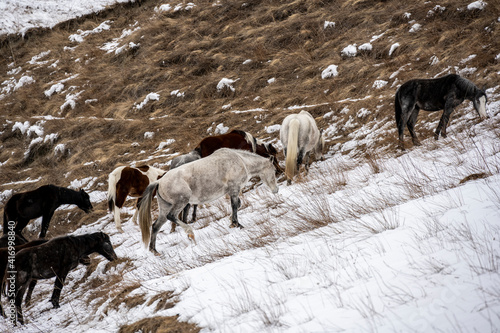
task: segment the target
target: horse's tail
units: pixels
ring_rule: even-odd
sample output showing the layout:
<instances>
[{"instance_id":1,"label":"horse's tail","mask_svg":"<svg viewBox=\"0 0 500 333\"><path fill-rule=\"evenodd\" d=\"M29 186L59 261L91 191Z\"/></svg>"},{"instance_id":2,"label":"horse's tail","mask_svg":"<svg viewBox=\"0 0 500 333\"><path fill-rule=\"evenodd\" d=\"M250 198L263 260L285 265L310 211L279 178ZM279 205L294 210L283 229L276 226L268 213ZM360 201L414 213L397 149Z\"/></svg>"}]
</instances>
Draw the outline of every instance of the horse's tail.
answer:
<instances>
[{"instance_id":1,"label":"horse's tail","mask_svg":"<svg viewBox=\"0 0 500 333\"><path fill-rule=\"evenodd\" d=\"M296 172L297 166L298 144L298 138L300 123L297 119L292 119L289 124L288 135L287 150L287 154L285 164L285 173L288 178L292 179Z\"/></svg>"},{"instance_id":2,"label":"horse's tail","mask_svg":"<svg viewBox=\"0 0 500 333\"><path fill-rule=\"evenodd\" d=\"M118 230L121 230L120 212L120 208L116 206L116 194L117 196L116 190L117 184L121 177L121 173L124 167L116 168L112 173L109 174L108 179L108 208L110 212L114 215L115 224Z\"/></svg>"},{"instance_id":3,"label":"horse's tail","mask_svg":"<svg viewBox=\"0 0 500 333\"><path fill-rule=\"evenodd\" d=\"M404 128L403 114L401 105L400 100L400 89L396 90L394 106L395 104L395 117L398 130L398 134L401 136L403 134Z\"/></svg>"},{"instance_id":4,"label":"horse's tail","mask_svg":"<svg viewBox=\"0 0 500 333\"><path fill-rule=\"evenodd\" d=\"M139 225L141 230L142 238L143 243L147 246L150 240L151 236L151 228L152 224L151 213L151 207L152 199L157 190L159 184L158 182L154 182L147 186L147 187L143 193L140 202L138 210Z\"/></svg>"},{"instance_id":5,"label":"horse's tail","mask_svg":"<svg viewBox=\"0 0 500 333\"><path fill-rule=\"evenodd\" d=\"M108 175L108 208L110 212L114 212L113 211L115 205L114 204L116 200L116 185L121 177L121 172L119 177L117 174L119 170L120 169L116 169Z\"/></svg>"}]
</instances>

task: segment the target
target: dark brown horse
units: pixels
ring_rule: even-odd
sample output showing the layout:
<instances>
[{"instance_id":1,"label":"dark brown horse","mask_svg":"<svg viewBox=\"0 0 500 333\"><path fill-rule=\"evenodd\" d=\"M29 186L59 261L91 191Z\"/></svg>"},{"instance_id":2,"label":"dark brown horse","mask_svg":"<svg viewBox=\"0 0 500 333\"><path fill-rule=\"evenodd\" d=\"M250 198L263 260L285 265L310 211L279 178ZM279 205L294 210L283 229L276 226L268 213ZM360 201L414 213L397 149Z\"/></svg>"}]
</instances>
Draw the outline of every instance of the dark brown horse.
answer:
<instances>
[{"instance_id":1,"label":"dark brown horse","mask_svg":"<svg viewBox=\"0 0 500 333\"><path fill-rule=\"evenodd\" d=\"M108 207L111 213L113 211L116 228L120 231L123 231L121 225L120 214L120 210L123 206L126 200L127 196L138 197L137 204L139 203L140 197L148 185L152 182L157 180L162 177L165 173L163 170L149 166L144 165L135 168L131 167L123 166L118 167L109 174L108 181ZM131 220L136 221L136 212Z\"/></svg>"},{"instance_id":2,"label":"dark brown horse","mask_svg":"<svg viewBox=\"0 0 500 333\"><path fill-rule=\"evenodd\" d=\"M83 190L76 191L68 188L51 185L44 185L34 190L15 194L8 200L4 208L3 221L3 234L6 235L8 231L13 229L15 233L24 238L22 231L26 226L30 220L42 216L42 222L41 231L39 237L44 238L47 232L50 221L56 209L60 206L66 204L74 204L88 214L93 208L88 194Z\"/></svg>"},{"instance_id":3,"label":"dark brown horse","mask_svg":"<svg viewBox=\"0 0 500 333\"><path fill-rule=\"evenodd\" d=\"M273 164L278 172L282 171L278 163L277 156L277 151L273 145L269 143L264 143L254 138L250 133L240 130L234 130L228 133L220 135L207 137L203 139L195 149L199 152L202 158L210 155L219 148L230 148L250 151L264 157L273 157Z\"/></svg>"},{"instance_id":4,"label":"dark brown horse","mask_svg":"<svg viewBox=\"0 0 500 333\"><path fill-rule=\"evenodd\" d=\"M75 236L66 236L55 238L41 245L34 247L20 250L15 256L14 272L11 277L8 271L5 278L9 283L8 295L10 303L15 300L16 313L11 315L17 316L17 320L22 324L24 324L21 305L24 294L29 285L35 280L42 279L47 279L56 277L51 302L55 308L59 308L59 298L67 275L72 269L76 268L79 263L91 254L96 252L102 255L111 262L117 258L108 235L101 232Z\"/></svg>"}]
</instances>

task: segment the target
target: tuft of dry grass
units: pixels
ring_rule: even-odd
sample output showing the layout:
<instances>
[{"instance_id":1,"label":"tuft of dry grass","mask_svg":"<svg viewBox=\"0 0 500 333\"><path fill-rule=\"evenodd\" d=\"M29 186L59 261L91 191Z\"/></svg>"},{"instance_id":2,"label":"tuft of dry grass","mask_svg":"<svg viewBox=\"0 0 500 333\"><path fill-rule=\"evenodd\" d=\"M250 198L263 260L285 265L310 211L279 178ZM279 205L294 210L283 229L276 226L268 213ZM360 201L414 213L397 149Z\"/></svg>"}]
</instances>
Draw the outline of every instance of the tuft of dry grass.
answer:
<instances>
[{"instance_id":1,"label":"tuft of dry grass","mask_svg":"<svg viewBox=\"0 0 500 333\"><path fill-rule=\"evenodd\" d=\"M151 333L155 333L159 332L166 333L189 332L195 333L201 331L196 325L178 321L177 317L155 316L157 317L152 317L146 318L131 324L122 326L118 332L121 333L133 333L138 332Z\"/></svg>"}]
</instances>

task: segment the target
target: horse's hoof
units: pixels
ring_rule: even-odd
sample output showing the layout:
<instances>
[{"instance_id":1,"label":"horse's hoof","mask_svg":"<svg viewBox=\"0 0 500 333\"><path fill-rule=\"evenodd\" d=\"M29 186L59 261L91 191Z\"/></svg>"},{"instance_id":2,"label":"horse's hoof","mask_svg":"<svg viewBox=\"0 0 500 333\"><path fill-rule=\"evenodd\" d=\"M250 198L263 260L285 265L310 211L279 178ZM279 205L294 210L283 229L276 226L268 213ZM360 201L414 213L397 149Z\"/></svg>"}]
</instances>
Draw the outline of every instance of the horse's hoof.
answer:
<instances>
[{"instance_id":1,"label":"horse's hoof","mask_svg":"<svg viewBox=\"0 0 500 333\"><path fill-rule=\"evenodd\" d=\"M194 234L188 234L188 238L191 242L192 241L196 243L195 237Z\"/></svg>"},{"instance_id":2,"label":"horse's hoof","mask_svg":"<svg viewBox=\"0 0 500 333\"><path fill-rule=\"evenodd\" d=\"M60 307L59 303L53 300L51 300L51 302L53 306L53 308L60 308Z\"/></svg>"}]
</instances>

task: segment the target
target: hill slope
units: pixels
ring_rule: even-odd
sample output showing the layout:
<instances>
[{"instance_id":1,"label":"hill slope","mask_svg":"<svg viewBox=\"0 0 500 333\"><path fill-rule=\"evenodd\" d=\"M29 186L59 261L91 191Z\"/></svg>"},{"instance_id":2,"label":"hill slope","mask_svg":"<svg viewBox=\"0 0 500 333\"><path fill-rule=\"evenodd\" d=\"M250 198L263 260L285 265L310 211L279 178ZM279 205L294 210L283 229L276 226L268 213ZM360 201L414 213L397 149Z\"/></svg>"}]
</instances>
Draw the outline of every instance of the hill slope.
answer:
<instances>
[{"instance_id":1,"label":"hill slope","mask_svg":"<svg viewBox=\"0 0 500 333\"><path fill-rule=\"evenodd\" d=\"M403 4L397 1L199 1L187 4L147 1L120 5L46 29L28 31L25 37L3 36L0 52L0 199L4 203L14 193L49 183L88 190L96 209L89 215L67 207L56 212L47 236L103 230L111 235L121 261L110 265L98 258L89 268L80 268L71 275L62 295L60 310L49 310L50 281L40 282L35 293L35 304L25 310L32 329L64 331L73 327L101 330L138 329L144 318L157 316L147 323L157 325L172 314L208 330L367 330L485 329L498 327L498 259L500 255L498 220L500 210L499 179L499 132L498 75L500 71L499 7L493 1L480 9L464 0ZM289 187L283 186L275 198L262 185L245 193L240 217L247 229L240 231L228 230L229 203L224 198L201 209L200 220L194 225L198 243L189 245L183 232L160 234L158 248L164 255L157 259L142 248L138 227L129 221L124 224L125 234L117 234L106 206L107 175L118 165L149 163L167 170L171 157L193 149L203 137L233 128L243 129L281 148L276 130L285 116L304 108L313 114L327 141L327 161L316 163L309 176ZM397 150L393 100L397 87L408 79L433 77L455 72L488 89L490 118L481 123L468 102L461 105L453 113L447 140L434 141L431 137L441 114L420 114L417 130L425 145L403 153ZM34 224L25 235L36 238L39 228Z\"/></svg>"}]
</instances>

